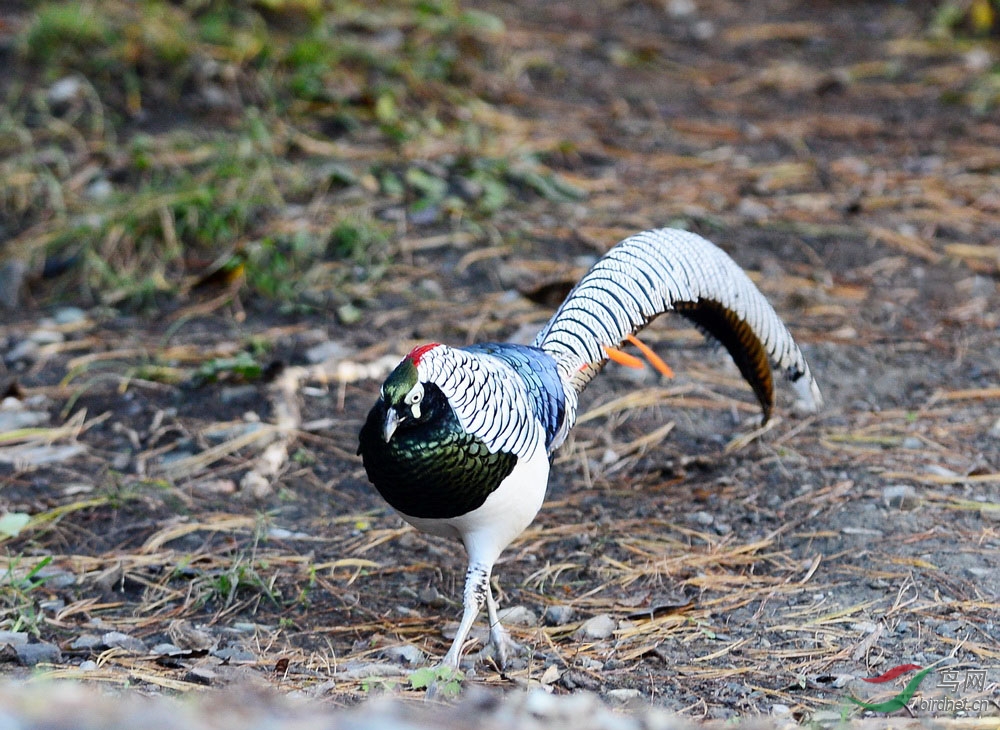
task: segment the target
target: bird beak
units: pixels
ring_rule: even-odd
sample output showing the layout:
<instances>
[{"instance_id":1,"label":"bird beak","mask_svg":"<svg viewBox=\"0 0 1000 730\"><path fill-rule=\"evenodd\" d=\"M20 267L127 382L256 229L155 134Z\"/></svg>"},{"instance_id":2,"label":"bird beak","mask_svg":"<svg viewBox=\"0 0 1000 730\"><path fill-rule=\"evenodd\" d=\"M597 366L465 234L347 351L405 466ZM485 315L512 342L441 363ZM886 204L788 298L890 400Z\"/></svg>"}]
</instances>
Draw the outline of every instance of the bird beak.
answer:
<instances>
[{"instance_id":1,"label":"bird beak","mask_svg":"<svg viewBox=\"0 0 1000 730\"><path fill-rule=\"evenodd\" d=\"M388 443L399 425L400 419L396 409L390 407L387 411L385 421L383 425L383 437L385 442Z\"/></svg>"}]
</instances>

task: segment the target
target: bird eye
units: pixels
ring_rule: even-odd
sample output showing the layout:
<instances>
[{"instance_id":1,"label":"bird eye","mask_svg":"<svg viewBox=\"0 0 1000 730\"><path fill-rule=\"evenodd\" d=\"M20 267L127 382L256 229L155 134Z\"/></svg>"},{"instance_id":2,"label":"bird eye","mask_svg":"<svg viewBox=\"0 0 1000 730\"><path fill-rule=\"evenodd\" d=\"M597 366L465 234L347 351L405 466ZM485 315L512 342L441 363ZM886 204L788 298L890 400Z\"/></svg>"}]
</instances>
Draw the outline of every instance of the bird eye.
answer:
<instances>
[{"instance_id":1,"label":"bird eye","mask_svg":"<svg viewBox=\"0 0 1000 730\"><path fill-rule=\"evenodd\" d=\"M404 401L406 405L414 405L418 403L422 400L423 392L423 386L418 382L410 392L405 396Z\"/></svg>"},{"instance_id":2,"label":"bird eye","mask_svg":"<svg viewBox=\"0 0 1000 730\"><path fill-rule=\"evenodd\" d=\"M405 405L409 406L413 419L420 419L421 415L420 403L424 394L424 390L422 384L418 382L406 395L403 400Z\"/></svg>"}]
</instances>

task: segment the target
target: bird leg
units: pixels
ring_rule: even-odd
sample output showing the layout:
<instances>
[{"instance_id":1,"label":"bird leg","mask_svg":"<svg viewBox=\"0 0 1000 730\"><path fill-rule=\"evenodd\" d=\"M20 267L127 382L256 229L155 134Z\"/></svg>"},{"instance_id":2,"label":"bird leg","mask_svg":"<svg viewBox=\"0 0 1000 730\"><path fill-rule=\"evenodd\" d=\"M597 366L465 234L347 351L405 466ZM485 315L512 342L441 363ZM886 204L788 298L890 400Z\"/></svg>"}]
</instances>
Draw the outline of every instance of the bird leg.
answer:
<instances>
[{"instance_id":1,"label":"bird leg","mask_svg":"<svg viewBox=\"0 0 1000 730\"><path fill-rule=\"evenodd\" d=\"M494 652L494 656L501 671L505 669L510 654L522 651L521 645L514 641L500 622L498 614L498 605L488 585L487 587L486 596L486 602L490 626L490 641Z\"/></svg>"},{"instance_id":2,"label":"bird leg","mask_svg":"<svg viewBox=\"0 0 1000 730\"><path fill-rule=\"evenodd\" d=\"M467 571L464 592L462 618L453 642L442 663L458 670L462 650L469 633L485 602L493 602L492 596L489 585L489 579L492 566L479 563L471 563Z\"/></svg>"}]
</instances>

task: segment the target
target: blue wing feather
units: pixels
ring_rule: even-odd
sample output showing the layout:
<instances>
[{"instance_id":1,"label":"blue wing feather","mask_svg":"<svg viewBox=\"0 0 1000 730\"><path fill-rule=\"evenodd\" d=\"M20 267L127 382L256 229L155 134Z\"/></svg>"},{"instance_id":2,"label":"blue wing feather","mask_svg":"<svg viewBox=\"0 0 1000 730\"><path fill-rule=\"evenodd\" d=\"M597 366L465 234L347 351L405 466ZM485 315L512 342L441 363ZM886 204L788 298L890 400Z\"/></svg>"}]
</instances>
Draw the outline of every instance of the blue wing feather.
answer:
<instances>
[{"instance_id":1,"label":"blue wing feather","mask_svg":"<svg viewBox=\"0 0 1000 730\"><path fill-rule=\"evenodd\" d=\"M560 429L566 414L565 394L555 360L549 354L538 348L529 346L509 343L481 343L462 348L467 352L485 354L498 358L509 365L524 380L535 415L545 429L547 450L551 450L552 443Z\"/></svg>"}]
</instances>

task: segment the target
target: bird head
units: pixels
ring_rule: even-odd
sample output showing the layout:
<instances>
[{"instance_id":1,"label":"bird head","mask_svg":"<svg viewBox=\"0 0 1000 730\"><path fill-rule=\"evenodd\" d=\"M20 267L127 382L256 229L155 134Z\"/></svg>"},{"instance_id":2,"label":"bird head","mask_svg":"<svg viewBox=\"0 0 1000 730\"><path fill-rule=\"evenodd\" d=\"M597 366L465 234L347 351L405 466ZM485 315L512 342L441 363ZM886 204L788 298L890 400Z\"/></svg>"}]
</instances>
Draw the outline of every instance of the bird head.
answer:
<instances>
[{"instance_id":1,"label":"bird head","mask_svg":"<svg viewBox=\"0 0 1000 730\"><path fill-rule=\"evenodd\" d=\"M387 444L399 426L411 420L416 421L422 418L422 403L424 396L424 385L419 381L417 369L410 358L405 358L391 373L381 387L380 395L386 409L386 414L382 429L383 438Z\"/></svg>"},{"instance_id":2,"label":"bird head","mask_svg":"<svg viewBox=\"0 0 1000 730\"><path fill-rule=\"evenodd\" d=\"M382 426L382 437L387 444L401 425L421 422L430 417L430 409L425 407L425 384L421 382L418 367L423 355L431 349L440 346L437 342L415 348L405 357L390 374L381 386L380 397L385 409L385 416Z\"/></svg>"}]
</instances>

